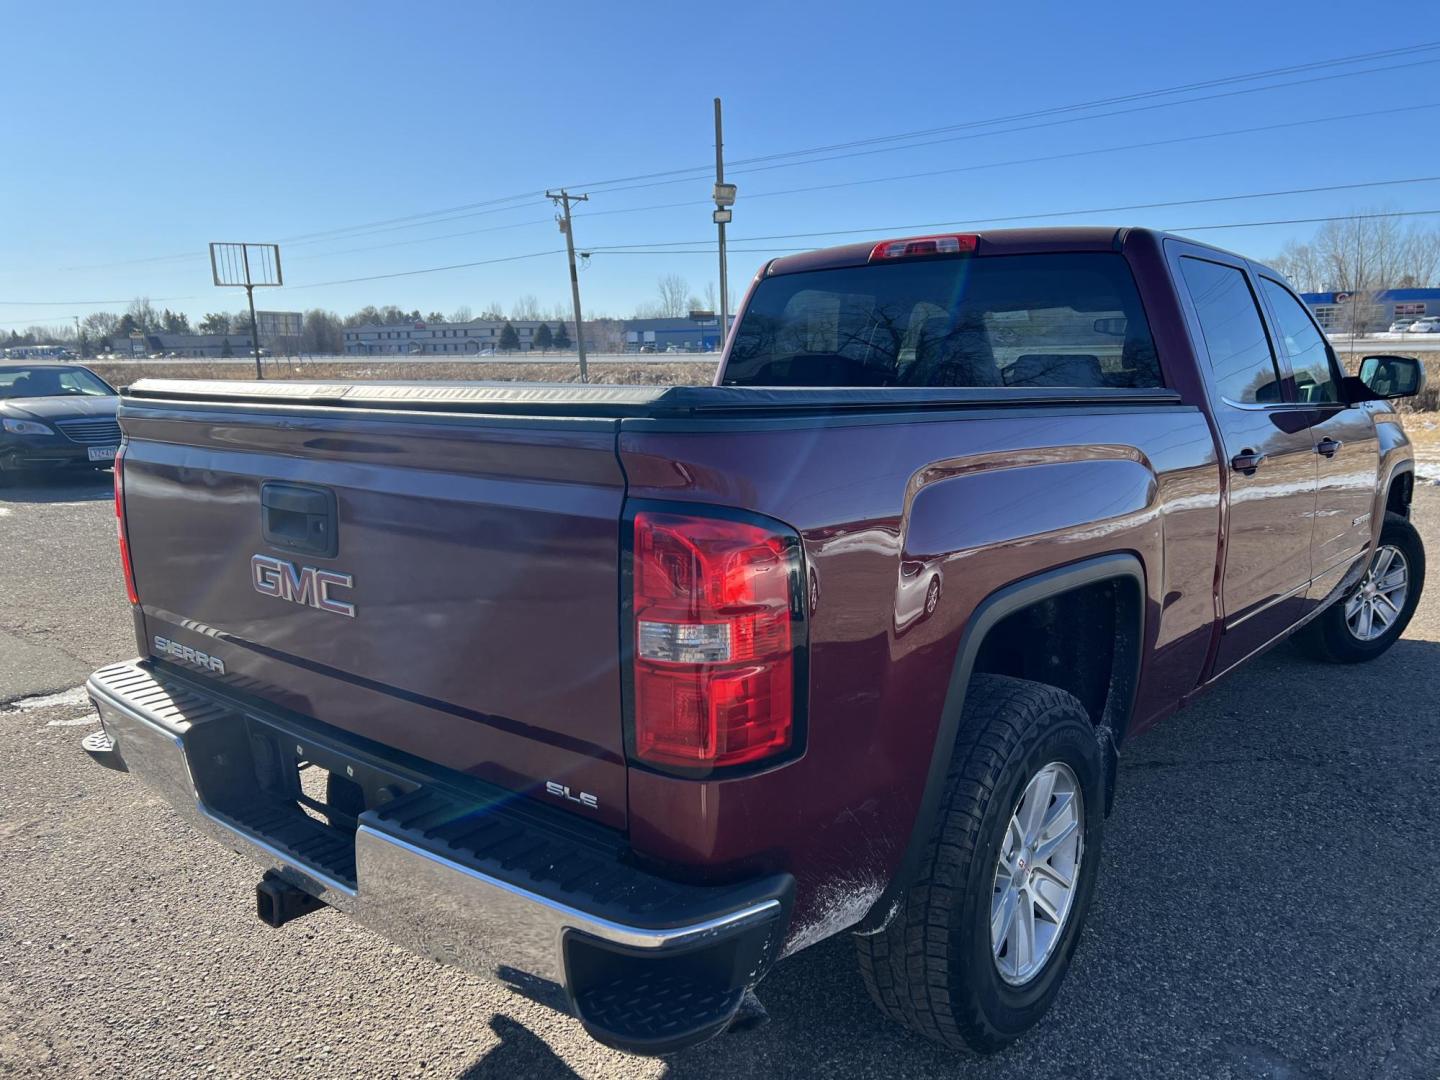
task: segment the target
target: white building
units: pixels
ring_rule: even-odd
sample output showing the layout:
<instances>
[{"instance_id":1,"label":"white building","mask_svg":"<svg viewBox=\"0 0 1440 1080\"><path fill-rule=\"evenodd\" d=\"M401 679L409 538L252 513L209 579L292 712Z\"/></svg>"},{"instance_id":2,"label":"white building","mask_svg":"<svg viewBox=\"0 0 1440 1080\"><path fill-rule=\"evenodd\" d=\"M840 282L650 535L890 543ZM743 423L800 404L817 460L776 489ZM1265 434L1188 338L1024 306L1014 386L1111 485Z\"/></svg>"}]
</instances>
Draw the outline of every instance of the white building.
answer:
<instances>
[{"instance_id":1,"label":"white building","mask_svg":"<svg viewBox=\"0 0 1440 1080\"><path fill-rule=\"evenodd\" d=\"M344 350L347 354L366 355L398 354L403 355L483 355L502 352L501 339L507 321L515 328L519 344L517 352L529 352L537 330L543 321L514 320L477 320L464 323L419 322L383 325L368 324L344 330ZM564 322L564 330L573 346L575 336L573 322ZM559 321L543 320L554 335L561 325Z\"/></svg>"}]
</instances>

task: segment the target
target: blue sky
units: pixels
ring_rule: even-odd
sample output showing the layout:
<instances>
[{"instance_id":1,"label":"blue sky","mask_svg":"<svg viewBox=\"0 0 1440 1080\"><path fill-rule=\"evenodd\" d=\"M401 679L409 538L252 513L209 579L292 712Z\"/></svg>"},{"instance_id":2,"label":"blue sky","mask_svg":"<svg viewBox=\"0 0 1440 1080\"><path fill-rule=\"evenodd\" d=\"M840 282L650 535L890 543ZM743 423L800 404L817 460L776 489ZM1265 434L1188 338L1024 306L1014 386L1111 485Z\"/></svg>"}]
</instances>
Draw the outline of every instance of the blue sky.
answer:
<instances>
[{"instance_id":1,"label":"blue sky","mask_svg":"<svg viewBox=\"0 0 1440 1080\"><path fill-rule=\"evenodd\" d=\"M546 308L569 300L561 253L457 270L330 286L327 282L563 249L544 198L474 205L563 184L593 193L575 221L578 246L677 243L680 254L596 254L580 277L587 313L623 315L654 299L656 277L677 272L700 294L716 278L706 176L627 190L596 182L711 163L711 98L724 98L729 161L976 121L1436 40L1412 4L1210 2L1206 5L913 3L550 4L309 2L232 5L5 2L6 67L0 85L0 329L87 313L139 294L192 314L242 307L243 293L212 287L204 248L210 239L281 240L289 286L259 299L263 307L353 309L368 302L449 311L535 294ZM771 248L845 242L936 223L1440 175L1440 50L1196 91L1192 98L1281 82L1320 81L1078 121L1075 114L937 134L928 146L850 148L884 151L766 169L731 167L741 192L732 229L731 286L742 289ZM1043 221L1179 227L1341 214L1360 209L1440 209L1440 182L1049 218ZM1307 224L1197 232L1210 241L1262 257L1317 227ZM1193 136L1304 120L1321 123L1203 140ZM855 234L771 241L747 238L848 229ZM1190 140L1135 150L1093 151L1165 139ZM950 173L902 180L880 178L939 169ZM1347 120L1347 114L1437 105ZM1160 97L1091 112L1175 101Z\"/></svg>"}]
</instances>

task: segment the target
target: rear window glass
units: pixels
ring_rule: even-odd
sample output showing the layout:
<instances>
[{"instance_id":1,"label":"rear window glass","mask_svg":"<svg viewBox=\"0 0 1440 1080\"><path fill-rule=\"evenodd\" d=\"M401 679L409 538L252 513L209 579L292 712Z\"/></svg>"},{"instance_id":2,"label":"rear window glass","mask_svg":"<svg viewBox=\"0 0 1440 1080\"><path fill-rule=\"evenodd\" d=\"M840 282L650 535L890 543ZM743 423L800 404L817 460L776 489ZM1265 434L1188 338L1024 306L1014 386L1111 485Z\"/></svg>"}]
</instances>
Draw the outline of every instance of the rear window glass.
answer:
<instances>
[{"instance_id":1,"label":"rear window glass","mask_svg":"<svg viewBox=\"0 0 1440 1080\"><path fill-rule=\"evenodd\" d=\"M971 387L1156 387L1162 385L1153 341L1128 265L1119 253L1070 253L917 260L775 276L759 283L736 330L723 383L738 386Z\"/></svg>"}]
</instances>

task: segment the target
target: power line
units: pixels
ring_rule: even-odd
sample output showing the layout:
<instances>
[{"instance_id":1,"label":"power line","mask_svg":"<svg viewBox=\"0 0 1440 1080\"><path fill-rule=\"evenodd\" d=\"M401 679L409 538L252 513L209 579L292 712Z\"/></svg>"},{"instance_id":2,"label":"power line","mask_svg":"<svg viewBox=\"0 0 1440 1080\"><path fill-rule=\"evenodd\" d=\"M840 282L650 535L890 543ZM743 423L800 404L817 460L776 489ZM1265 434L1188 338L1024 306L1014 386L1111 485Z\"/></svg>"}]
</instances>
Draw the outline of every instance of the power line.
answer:
<instances>
[{"instance_id":1,"label":"power line","mask_svg":"<svg viewBox=\"0 0 1440 1080\"><path fill-rule=\"evenodd\" d=\"M551 250L428 268L320 282L283 286L287 290L306 289L419 275L525 260L556 254L564 254L564 249Z\"/></svg>"},{"instance_id":2,"label":"power line","mask_svg":"<svg viewBox=\"0 0 1440 1080\"><path fill-rule=\"evenodd\" d=\"M732 173L746 174L923 147L990 136L1008 134L1331 80L1388 72L1402 68L1440 63L1440 58L1332 74L1082 116L1063 115L1110 104L1149 99L1302 71L1309 71L1440 49L1440 42L1427 42L1401 48L1365 53L1150 90L1028 112L858 140L741 159L733 163ZM283 237L282 242L294 245L353 238L522 208L511 204L544 195L541 189L378 221ZM609 193L689 182L710 169L709 165L616 178L580 186L603 187ZM116 266L197 258L189 252L64 269L71 270L111 268ZM973 130L1056 114L1063 118L1025 126L983 131ZM959 129L967 133L901 145L875 146ZM864 150L813 157L816 153L859 146L871 146ZM615 186L633 180L648 180L669 175L679 179ZM797 156L804 160L782 161Z\"/></svg>"},{"instance_id":3,"label":"power line","mask_svg":"<svg viewBox=\"0 0 1440 1080\"><path fill-rule=\"evenodd\" d=\"M546 218L464 231L361 247L285 257L287 264L303 260L310 260L432 242L543 224L553 225L553 218Z\"/></svg>"},{"instance_id":4,"label":"power line","mask_svg":"<svg viewBox=\"0 0 1440 1080\"><path fill-rule=\"evenodd\" d=\"M1371 60L1430 51L1440 48L1440 41L1431 41L1412 46L1359 54L1168 87L1009 115L914 131L879 136L799 150L779 152L735 161L733 165L756 164L788 157L802 156L883 142L920 138L949 131L1007 123L1179 93L1311 70L1316 70ZM642 174L576 186L597 187L689 173L705 173L708 165ZM1351 75L1393 70L1387 67L1363 72L1346 73ZM1280 86L1296 85L1300 83L1287 83Z\"/></svg>"},{"instance_id":5,"label":"power line","mask_svg":"<svg viewBox=\"0 0 1440 1080\"><path fill-rule=\"evenodd\" d=\"M1017 165L1035 164L1248 134L1262 133L1320 124L1330 125L1355 119L1440 108L1439 102L1364 111L1214 132L1052 154L977 163L960 166L795 188L749 193L747 200L776 197L977 171ZM552 219L546 218L361 247L289 257L287 261L322 258L427 243L525 227L552 224ZM574 215L579 219L610 215L650 212L657 210L711 205L708 200L701 199L599 210Z\"/></svg>"},{"instance_id":6,"label":"power line","mask_svg":"<svg viewBox=\"0 0 1440 1080\"><path fill-rule=\"evenodd\" d=\"M128 298L54 301L30 301L0 300L0 306L83 306L128 305L137 299L133 296ZM161 303L200 299L196 296L181 296L177 297L145 297L152 303Z\"/></svg>"},{"instance_id":7,"label":"power line","mask_svg":"<svg viewBox=\"0 0 1440 1080\"><path fill-rule=\"evenodd\" d=\"M1323 217L1280 219L1261 221L1168 227L1166 231L1188 232L1237 228L1245 228L1297 224L1312 224L1336 221L1367 220L1396 217L1411 217L1440 215L1440 209L1427 209L1425 210L1393 211L1338 215Z\"/></svg>"},{"instance_id":8,"label":"power line","mask_svg":"<svg viewBox=\"0 0 1440 1080\"><path fill-rule=\"evenodd\" d=\"M1425 209L1265 220L1182 226L1160 226L1160 231L1183 232L1263 227L1298 224L1312 224L1351 220L1368 220L1392 217L1440 216L1440 209ZM531 259L564 253L563 248L545 251L407 271L287 286L283 289L291 290L341 285L442 272ZM593 248L581 255L713 255L713 246L690 249L675 249ZM731 250L758 253L815 251L813 247L775 247L771 248L731 248ZM47 325L43 320L30 323L2 324L7 325ZM923 228L939 226L903 226L898 228ZM48 304L83 303L84 302L44 302ZM128 301L104 301L103 303L128 303ZM796 235L825 235L821 234L791 234ZM1010 220L1026 220L1018 217Z\"/></svg>"},{"instance_id":9,"label":"power line","mask_svg":"<svg viewBox=\"0 0 1440 1080\"><path fill-rule=\"evenodd\" d=\"M1335 79L1390 72L1401 68L1440 64L1440 59L1431 59L1392 67L1369 69L1357 72L1347 72L1206 96L1043 122L1024 126L947 136L926 141L854 151L796 161L784 161L773 164L734 169L734 173L749 175L779 169L920 148L999 135L1020 133L1073 123L1119 116L1251 93L1296 86ZM645 189L689 182L694 178L688 177L674 180L661 180L605 189L600 194L613 194L621 191Z\"/></svg>"},{"instance_id":10,"label":"power line","mask_svg":"<svg viewBox=\"0 0 1440 1080\"><path fill-rule=\"evenodd\" d=\"M882 142L924 137L949 131L1038 118L1043 116L1084 110L1236 83L1371 60L1430 51L1440 48L1440 40L1324 61L1316 61L1234 76L1224 77L1155 90L1137 92L1066 106L1052 107L985 121L976 121L921 130L896 135L882 136L813 148L799 153L817 153ZM781 154L740 160L734 164L757 163L789 155Z\"/></svg>"},{"instance_id":11,"label":"power line","mask_svg":"<svg viewBox=\"0 0 1440 1080\"><path fill-rule=\"evenodd\" d=\"M1251 228L1298 224L1319 224L1338 221L1367 220L1400 217L1440 216L1440 209L1389 211L1311 217L1223 223L1219 224L1156 226L1155 231L1178 233L1230 229ZM714 255L713 248L630 250L608 250L596 248L585 255ZM816 247L794 248L732 248L732 252L737 250L760 253L779 252L803 252L820 250Z\"/></svg>"},{"instance_id":12,"label":"power line","mask_svg":"<svg viewBox=\"0 0 1440 1080\"><path fill-rule=\"evenodd\" d=\"M563 248L547 251L408 271L284 287L288 289L311 288L426 274L529 259L565 253ZM1270 221L1232 223L1220 225L1173 227L1173 231L1254 227L1281 224L1314 223L1327 221L1440 214L1440 209L1368 214L1352 214ZM650 245L648 250L627 246L615 248L593 247L579 253L583 256L599 254L610 255L635 254L713 254L713 246L685 249ZM780 251L791 252L814 250L811 246L785 248L735 248L731 250L763 253ZM844 230L845 232L862 231L883 232L908 228L932 228L966 223L951 222L924 226L898 226L891 229L859 230ZM829 234L816 233L812 234L792 234L788 237L773 237L779 239ZM1010 220L1027 220L1023 215ZM771 238L755 237L751 242ZM1183 205L1183 203L1157 205Z\"/></svg>"},{"instance_id":13,"label":"power line","mask_svg":"<svg viewBox=\"0 0 1440 1080\"><path fill-rule=\"evenodd\" d=\"M899 142L943 132L1012 123L1016 121L1087 110L1106 105L1185 93L1198 89L1327 68L1440 49L1440 40L1406 47L1359 54L1132 93L1093 101L1056 106L1021 114L977 120L918 131L888 134L827 146L780 152L739 160L732 164L741 166L883 142ZM514 208L502 205L543 196L543 188L440 209L286 237L281 242L296 244L387 225L413 226L403 224L482 208L485 213ZM1011 129L1020 131L1214 99L1289 87L1334 79L1376 74L1440 61L1426 60L1411 63L1340 73L1157 104L1088 116L1072 116L1060 121ZM672 176L694 179L689 174L706 174L711 166L706 165L614 178L571 187L605 187L612 192L631 189L612 185ZM926 142L867 151L871 153L914 148L954 140L939 139ZM843 154L814 159L822 162L860 154ZM795 161L769 168L807 164L811 161ZM632 187L657 186L637 183ZM744 172L765 171L757 167ZM981 134L1004 134L1000 131Z\"/></svg>"},{"instance_id":14,"label":"power line","mask_svg":"<svg viewBox=\"0 0 1440 1080\"><path fill-rule=\"evenodd\" d=\"M1012 221L1026 221L1107 213L1240 201L1254 199L1403 185L1440 182L1440 175L1299 188L1112 206L1025 213L949 221L861 227L785 234L774 234L736 238L740 243L860 234L902 233L907 231L979 225ZM702 240L672 241L658 241L630 244L596 246L593 251L692 246L706 242Z\"/></svg>"},{"instance_id":15,"label":"power line","mask_svg":"<svg viewBox=\"0 0 1440 1080\"><path fill-rule=\"evenodd\" d=\"M753 192L746 195L747 200L836 189L953 174L1017 165L1046 163L1054 161L1172 145L1238 135L1253 134L1392 114L1440 108L1440 102L1436 102L1312 118L1229 130L1036 156L978 163L946 168L765 192ZM708 205L702 200L694 205Z\"/></svg>"}]
</instances>

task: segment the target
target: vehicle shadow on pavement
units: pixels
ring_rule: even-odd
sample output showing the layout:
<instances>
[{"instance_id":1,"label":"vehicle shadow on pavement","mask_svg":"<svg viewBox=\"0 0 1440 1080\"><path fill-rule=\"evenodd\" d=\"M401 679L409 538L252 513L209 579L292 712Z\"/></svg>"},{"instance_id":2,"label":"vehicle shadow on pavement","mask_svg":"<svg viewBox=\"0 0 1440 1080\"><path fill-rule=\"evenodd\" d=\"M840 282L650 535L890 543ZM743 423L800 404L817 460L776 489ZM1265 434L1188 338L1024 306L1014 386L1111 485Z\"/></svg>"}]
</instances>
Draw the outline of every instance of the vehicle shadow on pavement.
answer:
<instances>
[{"instance_id":1,"label":"vehicle shadow on pavement","mask_svg":"<svg viewBox=\"0 0 1440 1080\"><path fill-rule=\"evenodd\" d=\"M1106 1077L1225 1075L1244 1077L1440 1076L1440 936L1433 919L1433 892L1388 883L1382 868L1403 866L1420 882L1440 879L1430 792L1440 757L1440 641L1431 604L1391 652L1367 665L1313 663L1288 642L1237 673L1189 708L1125 747L1116 810L1109 820L1097 898L1071 974L1050 1016L1020 1042L992 1058L973 1058L924 1042L879 1019L862 985L849 939L825 941L780 964L758 990L774 1021L760 1032L719 1038L666 1062L670 1080L723 1075L836 1075Z\"/></svg>"},{"instance_id":2,"label":"vehicle shadow on pavement","mask_svg":"<svg viewBox=\"0 0 1440 1080\"><path fill-rule=\"evenodd\" d=\"M35 504L105 500L113 498L114 486L113 474L108 470L94 472L56 473L37 477L29 475L0 478L0 503L30 503Z\"/></svg>"},{"instance_id":3,"label":"vehicle shadow on pavement","mask_svg":"<svg viewBox=\"0 0 1440 1080\"><path fill-rule=\"evenodd\" d=\"M578 1079L579 1075L554 1053L546 1043L520 1023L502 1015L494 1015L489 1025L501 1042L458 1076L457 1080L513 1080L536 1076L553 1077L559 1080Z\"/></svg>"},{"instance_id":4,"label":"vehicle shadow on pavement","mask_svg":"<svg viewBox=\"0 0 1440 1080\"><path fill-rule=\"evenodd\" d=\"M1432 891L1388 885L1377 868L1402 866L1419 881L1440 879L1430 793L1440 757L1440 642L1407 638L1370 665L1314 664L1288 643L1236 673L1190 708L1125 747L1116 811L1109 820L1097 897L1071 973L1052 1013L1032 1033L996 1056L981 1059L934 1045L883 1020L868 1001L848 935L821 942L782 962L757 990L773 1020L758 1030L722 1036L658 1063L633 1058L636 1074L686 1080L708 1077L783 1076L1030 1077L1323 1077L1440 1075L1440 934L1434 929ZM576 1076L546 1043L515 1022L495 1018L503 1043L463 1075ZM1436 619L1426 612L1410 632L1435 637Z\"/></svg>"}]
</instances>

